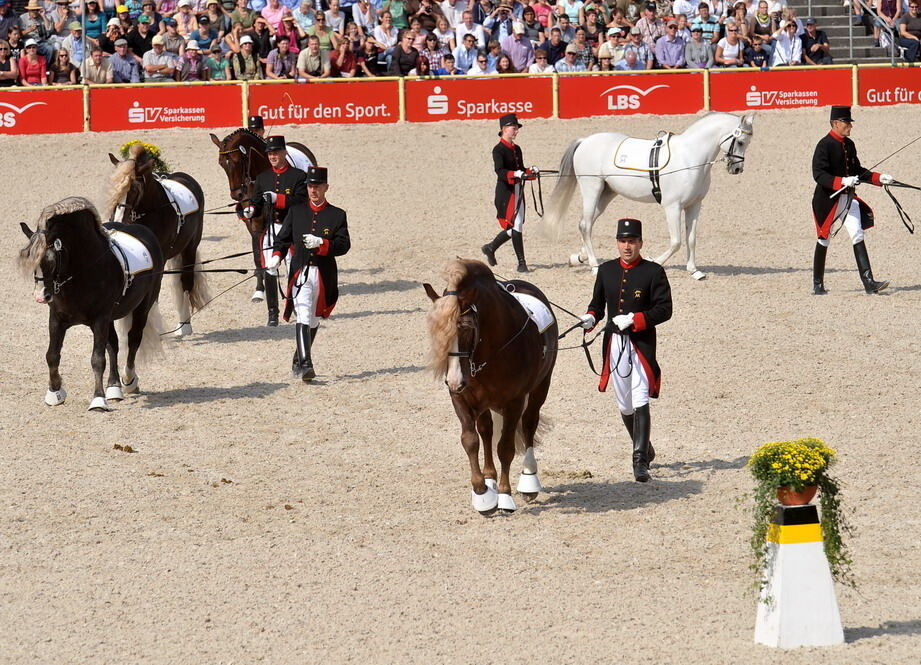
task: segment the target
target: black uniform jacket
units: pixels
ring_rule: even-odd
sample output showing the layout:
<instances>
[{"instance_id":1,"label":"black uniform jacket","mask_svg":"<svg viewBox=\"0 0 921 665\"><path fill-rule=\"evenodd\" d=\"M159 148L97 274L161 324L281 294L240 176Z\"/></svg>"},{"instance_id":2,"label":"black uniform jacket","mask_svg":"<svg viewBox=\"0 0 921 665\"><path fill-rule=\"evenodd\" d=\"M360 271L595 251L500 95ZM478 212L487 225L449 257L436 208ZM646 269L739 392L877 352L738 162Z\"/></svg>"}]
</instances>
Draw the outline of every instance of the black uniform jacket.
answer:
<instances>
[{"instance_id":1,"label":"black uniform jacket","mask_svg":"<svg viewBox=\"0 0 921 665\"><path fill-rule=\"evenodd\" d=\"M650 397L658 397L661 378L661 371L656 360L656 326L670 319L672 314L672 301L670 287L664 268L660 264L640 258L628 265L620 259L605 262L599 267L592 300L587 310L599 322L604 322L603 353L603 366L598 390L605 392L610 376L610 347L612 334L626 334L633 344L650 380ZM612 323L614 315L634 313L634 325L623 333Z\"/></svg>"},{"instance_id":2,"label":"black uniform jacket","mask_svg":"<svg viewBox=\"0 0 921 665\"><path fill-rule=\"evenodd\" d=\"M519 146L508 142L503 139L493 147L492 154L495 171L497 175L497 182L495 190L495 200L497 219L501 227L505 229L511 228L514 224L516 211L518 203L515 193L517 180L512 173L517 170L524 171L522 152Z\"/></svg>"},{"instance_id":3,"label":"black uniform jacket","mask_svg":"<svg viewBox=\"0 0 921 665\"><path fill-rule=\"evenodd\" d=\"M833 199L829 197L842 188L842 177L857 175L862 182L867 182L879 186L880 173L869 171L860 164L854 142L849 138L840 136L832 130L820 140L816 146L812 164L813 177L816 182L812 203L813 213L818 237L823 240L828 237L835 215L838 198L848 195L846 190ZM865 202L855 196L859 203L862 228L867 229L874 225L873 212Z\"/></svg>"},{"instance_id":4,"label":"black uniform jacket","mask_svg":"<svg viewBox=\"0 0 921 665\"><path fill-rule=\"evenodd\" d=\"M316 315L326 319L330 315L338 299L338 277L336 257L346 254L350 248L346 211L328 203L316 208L310 201L291 206L273 245L273 253L282 256L293 250L289 271L288 299L284 319L288 320L293 304L292 297L298 275L312 265L318 268L320 284ZM308 250L301 241L306 233L323 238L323 244L316 249Z\"/></svg>"},{"instance_id":5,"label":"black uniform jacket","mask_svg":"<svg viewBox=\"0 0 921 665\"><path fill-rule=\"evenodd\" d=\"M267 218L266 222L279 223L283 221L288 210L293 205L307 202L306 180L307 176L304 171L285 164L282 168L278 170L271 168L259 174L255 179L253 197L251 203L255 209L258 216L263 214L262 208L264 204L263 194L270 191L277 193L277 197L274 207L274 214L271 219Z\"/></svg>"}]
</instances>

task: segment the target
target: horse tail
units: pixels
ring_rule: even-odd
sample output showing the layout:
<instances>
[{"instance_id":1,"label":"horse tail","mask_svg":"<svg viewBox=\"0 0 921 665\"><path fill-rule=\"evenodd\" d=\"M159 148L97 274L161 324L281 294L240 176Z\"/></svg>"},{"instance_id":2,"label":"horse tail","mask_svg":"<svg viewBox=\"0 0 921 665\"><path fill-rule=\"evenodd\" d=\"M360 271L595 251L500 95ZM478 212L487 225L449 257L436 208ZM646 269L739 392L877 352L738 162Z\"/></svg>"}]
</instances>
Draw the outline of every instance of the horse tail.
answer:
<instances>
[{"instance_id":1,"label":"horse tail","mask_svg":"<svg viewBox=\"0 0 921 665\"><path fill-rule=\"evenodd\" d=\"M200 268L201 258L198 249L196 249L193 265L186 266L182 259L182 253L167 261L171 270L188 269L192 274L192 288L188 291L189 304L191 308L191 314L201 310L210 298L210 291L205 273L201 272ZM174 299L178 303L184 295L182 280L183 275L179 274L173 282Z\"/></svg>"},{"instance_id":2,"label":"horse tail","mask_svg":"<svg viewBox=\"0 0 921 665\"><path fill-rule=\"evenodd\" d=\"M139 365L146 364L163 356L163 349L161 335L165 327L158 305L158 301L154 301L147 314L147 319L142 335L141 342L138 348L137 361ZM125 340L132 325L133 313L129 313L128 315L116 321L119 337Z\"/></svg>"},{"instance_id":3,"label":"horse tail","mask_svg":"<svg viewBox=\"0 0 921 665\"><path fill-rule=\"evenodd\" d=\"M550 199L547 205L546 210L539 227L545 235L554 240L558 238L561 229L562 221L567 211L575 189L577 182L573 166L574 154L584 139L576 139L567 148L560 161L558 179L550 195Z\"/></svg>"}]
</instances>

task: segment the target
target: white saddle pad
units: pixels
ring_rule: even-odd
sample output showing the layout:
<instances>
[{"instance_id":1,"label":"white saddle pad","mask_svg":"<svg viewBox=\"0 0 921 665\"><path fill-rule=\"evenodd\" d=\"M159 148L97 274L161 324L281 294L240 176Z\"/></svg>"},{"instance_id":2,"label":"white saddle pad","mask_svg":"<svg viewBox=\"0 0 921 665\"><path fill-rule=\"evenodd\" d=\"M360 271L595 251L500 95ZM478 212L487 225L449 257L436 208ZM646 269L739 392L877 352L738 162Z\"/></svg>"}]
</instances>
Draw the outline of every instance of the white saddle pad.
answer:
<instances>
[{"instance_id":1,"label":"white saddle pad","mask_svg":"<svg viewBox=\"0 0 921 665\"><path fill-rule=\"evenodd\" d=\"M110 240L113 246L112 250L121 265L124 272L131 276L153 269L153 260L146 246L134 236L119 230L108 230Z\"/></svg>"},{"instance_id":2,"label":"white saddle pad","mask_svg":"<svg viewBox=\"0 0 921 665\"><path fill-rule=\"evenodd\" d=\"M306 172L309 167L314 165L304 152L290 145L286 146L287 154L287 159L290 165Z\"/></svg>"},{"instance_id":3,"label":"white saddle pad","mask_svg":"<svg viewBox=\"0 0 921 665\"><path fill-rule=\"evenodd\" d=\"M160 179L159 182L164 188L169 198L177 205L179 210L182 215L186 215L195 212L199 209L198 202L191 190L184 185L176 181L167 179Z\"/></svg>"},{"instance_id":4,"label":"white saddle pad","mask_svg":"<svg viewBox=\"0 0 921 665\"><path fill-rule=\"evenodd\" d=\"M542 333L554 323L555 319L549 307L536 297L515 291L511 293L526 311L529 317L537 326L539 331Z\"/></svg>"},{"instance_id":5,"label":"white saddle pad","mask_svg":"<svg viewBox=\"0 0 921 665\"><path fill-rule=\"evenodd\" d=\"M617 168L645 172L652 170L650 166L650 156L655 140L632 138L625 138L618 146L615 152L614 163ZM670 159L670 149L669 145L671 134L667 134L659 152L658 164L654 167L660 170L666 166Z\"/></svg>"}]
</instances>

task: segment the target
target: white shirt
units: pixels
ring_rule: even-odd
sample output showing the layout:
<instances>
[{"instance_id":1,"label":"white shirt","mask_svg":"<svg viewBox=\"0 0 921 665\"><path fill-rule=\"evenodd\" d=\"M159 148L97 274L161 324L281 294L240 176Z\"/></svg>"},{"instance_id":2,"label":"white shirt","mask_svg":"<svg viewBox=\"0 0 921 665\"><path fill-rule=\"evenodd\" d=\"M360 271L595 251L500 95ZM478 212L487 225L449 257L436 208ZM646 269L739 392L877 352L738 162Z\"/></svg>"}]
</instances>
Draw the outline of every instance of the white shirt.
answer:
<instances>
[{"instance_id":1,"label":"white shirt","mask_svg":"<svg viewBox=\"0 0 921 665\"><path fill-rule=\"evenodd\" d=\"M695 18L696 18L699 12L698 6L700 2L693 2L689 0L675 0L673 7L673 12L676 16L679 14L684 14L687 18L689 23Z\"/></svg>"},{"instance_id":2,"label":"white shirt","mask_svg":"<svg viewBox=\"0 0 921 665\"><path fill-rule=\"evenodd\" d=\"M779 65L796 64L801 64L802 60L802 42L795 34L791 37L785 29L774 41L774 49L771 61L771 66L775 67Z\"/></svg>"},{"instance_id":3,"label":"white shirt","mask_svg":"<svg viewBox=\"0 0 921 665\"><path fill-rule=\"evenodd\" d=\"M374 39L386 48L390 48L396 44L397 40L398 31L396 27L391 27L389 34L382 25L378 25L374 30L373 35Z\"/></svg>"},{"instance_id":4,"label":"white shirt","mask_svg":"<svg viewBox=\"0 0 921 665\"><path fill-rule=\"evenodd\" d=\"M477 63L469 71L468 69L467 75L472 76L486 76L497 75L497 71L493 68L488 66L486 70L482 70Z\"/></svg>"},{"instance_id":5,"label":"white shirt","mask_svg":"<svg viewBox=\"0 0 921 665\"><path fill-rule=\"evenodd\" d=\"M476 37L478 48L485 49L487 44L487 38L483 26L474 22L471 27L468 27L462 22L456 26L455 31L456 42L459 44L462 43L463 39L466 34L472 34Z\"/></svg>"},{"instance_id":6,"label":"white shirt","mask_svg":"<svg viewBox=\"0 0 921 665\"><path fill-rule=\"evenodd\" d=\"M451 4L448 0L444 0L439 4L443 14L452 28L456 27L458 24L462 23L462 15L467 7L467 0L457 0L453 6Z\"/></svg>"},{"instance_id":7,"label":"white shirt","mask_svg":"<svg viewBox=\"0 0 921 665\"><path fill-rule=\"evenodd\" d=\"M556 71L553 65L548 62L543 66L535 62L529 66L528 71L529 74L548 74L552 73Z\"/></svg>"}]
</instances>

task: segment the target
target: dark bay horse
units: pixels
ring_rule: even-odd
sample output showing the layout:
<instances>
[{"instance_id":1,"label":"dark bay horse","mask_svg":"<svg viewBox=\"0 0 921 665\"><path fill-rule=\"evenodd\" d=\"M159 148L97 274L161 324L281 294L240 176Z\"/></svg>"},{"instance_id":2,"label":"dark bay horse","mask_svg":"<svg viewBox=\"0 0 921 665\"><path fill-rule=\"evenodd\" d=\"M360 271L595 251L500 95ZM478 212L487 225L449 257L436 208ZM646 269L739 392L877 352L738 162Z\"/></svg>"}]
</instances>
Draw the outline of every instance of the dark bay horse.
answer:
<instances>
[{"instance_id":1,"label":"dark bay horse","mask_svg":"<svg viewBox=\"0 0 921 665\"><path fill-rule=\"evenodd\" d=\"M271 168L267 156L264 140L246 128L240 128L222 139L211 133L210 138L219 150L218 162L227 175L231 198L239 204L237 210L239 214L245 204L252 196L255 178L261 173ZM265 230L265 221L259 216L248 220L240 218L246 225L251 236L254 261L256 268L262 267L262 235ZM266 282L264 272L257 271L257 285L251 300L258 302L265 299ZM316 166L316 157L305 145L295 142L288 142L289 146L296 148L306 156ZM269 276L269 281L272 288L277 289L277 278Z\"/></svg>"},{"instance_id":2,"label":"dark bay horse","mask_svg":"<svg viewBox=\"0 0 921 665\"><path fill-rule=\"evenodd\" d=\"M103 226L93 205L84 198L72 197L46 207L41 214L35 232L22 222L21 227L30 242L19 252L19 263L24 272L35 278L35 300L49 305L49 343L46 358L49 369L49 387L44 402L50 406L62 404L66 398L59 369L61 350L67 329L75 325L87 325L93 332L91 363L95 376L95 388L90 410L109 411L107 400L123 400L122 384L129 393L138 392L139 384L135 368L136 356L143 343L143 350L156 350L160 343L158 326L160 322L157 306L164 264L162 252L154 234L144 226L110 223ZM112 247L107 230L123 232L140 242L150 257L151 268L128 278ZM128 351L124 385L118 371L118 338L113 321L129 316ZM109 358L109 377L103 390L103 375L106 365L106 350Z\"/></svg>"},{"instance_id":3,"label":"dark bay horse","mask_svg":"<svg viewBox=\"0 0 921 665\"><path fill-rule=\"evenodd\" d=\"M473 507L486 516L498 508L508 513L516 509L511 493L509 472L517 447L524 453L523 470L517 489L527 501L533 500L541 488L533 449L541 420L540 411L547 396L556 359L558 327L545 296L536 286L523 281L498 282L490 269L481 261L457 259L445 268L447 288L440 297L428 283L423 287L434 304L428 315L432 368L438 378L444 377L456 413L462 428L461 442L470 462ZM501 470L498 480L492 454L493 412L501 417L501 431L497 446ZM531 310L545 309L541 330L512 292L521 294ZM484 464L481 471L478 452L480 438L483 442Z\"/></svg>"},{"instance_id":4,"label":"dark bay horse","mask_svg":"<svg viewBox=\"0 0 921 665\"><path fill-rule=\"evenodd\" d=\"M191 312L200 309L208 300L207 286L204 276L196 267L200 260L198 250L202 235L204 214L204 194L196 180L187 174L179 172L158 176L153 173L154 163L141 144L131 146L128 158L122 161L113 155L109 156L116 168L111 177L106 215L110 221L141 224L153 231L171 268L182 271L179 280L174 282L174 295L180 319L176 337L192 334ZM182 189L171 197L162 181L176 182L191 193L197 206L196 211L183 214L176 207L181 205Z\"/></svg>"}]
</instances>

